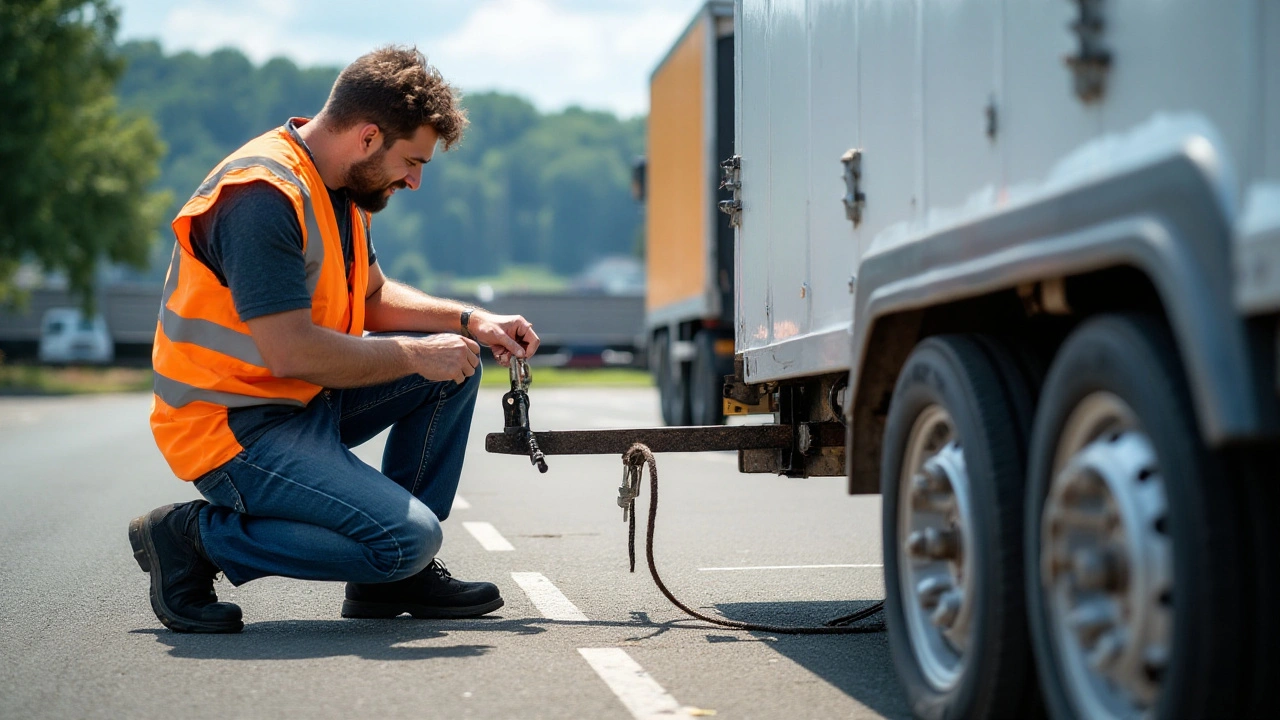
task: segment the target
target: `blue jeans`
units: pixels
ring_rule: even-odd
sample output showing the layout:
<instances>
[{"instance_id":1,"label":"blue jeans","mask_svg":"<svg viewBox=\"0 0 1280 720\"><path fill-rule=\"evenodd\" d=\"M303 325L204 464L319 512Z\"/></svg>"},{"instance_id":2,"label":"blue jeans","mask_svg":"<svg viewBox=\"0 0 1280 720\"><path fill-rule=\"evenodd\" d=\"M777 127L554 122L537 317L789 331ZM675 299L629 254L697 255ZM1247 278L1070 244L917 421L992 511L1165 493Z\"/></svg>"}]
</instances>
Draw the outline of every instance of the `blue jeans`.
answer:
<instances>
[{"instance_id":1,"label":"blue jeans","mask_svg":"<svg viewBox=\"0 0 1280 720\"><path fill-rule=\"evenodd\" d=\"M195 487L212 504L202 509L199 520L203 546L231 583L237 585L265 576L366 583L389 582L418 573L433 559L442 543L441 521L448 516L458 486L481 373L480 369L463 383L428 381L417 374L375 387L323 391L302 412L266 431L232 460L198 480ZM380 472L362 461L349 450L391 426Z\"/></svg>"}]
</instances>

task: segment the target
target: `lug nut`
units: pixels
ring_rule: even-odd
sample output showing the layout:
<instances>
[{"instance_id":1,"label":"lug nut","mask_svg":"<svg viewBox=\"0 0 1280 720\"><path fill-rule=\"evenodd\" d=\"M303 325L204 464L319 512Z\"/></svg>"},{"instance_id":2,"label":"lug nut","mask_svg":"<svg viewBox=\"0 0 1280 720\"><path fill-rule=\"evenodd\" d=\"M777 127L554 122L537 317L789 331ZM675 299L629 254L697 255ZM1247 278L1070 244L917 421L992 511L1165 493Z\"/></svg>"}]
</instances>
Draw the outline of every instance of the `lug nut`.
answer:
<instances>
[{"instance_id":1,"label":"lug nut","mask_svg":"<svg viewBox=\"0 0 1280 720\"><path fill-rule=\"evenodd\" d=\"M917 585L917 596L921 607L928 611L934 610L938 605L940 597L954 587L949 578L933 576L925 579Z\"/></svg>"},{"instance_id":2,"label":"lug nut","mask_svg":"<svg viewBox=\"0 0 1280 720\"><path fill-rule=\"evenodd\" d=\"M942 629L949 629L954 625L962 606L962 596L958 590L953 590L944 594L938 602L930 618L934 625Z\"/></svg>"},{"instance_id":3,"label":"lug nut","mask_svg":"<svg viewBox=\"0 0 1280 720\"><path fill-rule=\"evenodd\" d=\"M1090 666L1094 671L1101 672L1117 658L1123 649L1124 643L1119 630L1113 630L1099 637L1087 659Z\"/></svg>"},{"instance_id":4,"label":"lug nut","mask_svg":"<svg viewBox=\"0 0 1280 720\"><path fill-rule=\"evenodd\" d=\"M912 477L911 486L911 503L918 508L927 509L932 505L932 498L930 497L929 480L921 473L917 473Z\"/></svg>"},{"instance_id":5,"label":"lug nut","mask_svg":"<svg viewBox=\"0 0 1280 720\"><path fill-rule=\"evenodd\" d=\"M1042 556L1042 571L1049 582L1056 582L1070 569L1071 565L1069 554L1064 542L1059 541L1048 547Z\"/></svg>"},{"instance_id":6,"label":"lug nut","mask_svg":"<svg viewBox=\"0 0 1280 720\"><path fill-rule=\"evenodd\" d=\"M927 540L924 532L918 530L912 532L907 539L906 545L909 555L915 558L925 558L927 555Z\"/></svg>"},{"instance_id":7,"label":"lug nut","mask_svg":"<svg viewBox=\"0 0 1280 720\"><path fill-rule=\"evenodd\" d=\"M954 559L959 555L960 545L959 533L955 530L940 530L933 527L925 528L924 535L925 549L929 557L933 559Z\"/></svg>"},{"instance_id":8,"label":"lug nut","mask_svg":"<svg viewBox=\"0 0 1280 720\"><path fill-rule=\"evenodd\" d=\"M1100 601L1096 601L1082 605L1069 613L1066 619L1068 624L1075 632L1082 646L1089 648L1093 647L1099 642L1098 638L1113 627L1115 618L1111 605Z\"/></svg>"},{"instance_id":9,"label":"lug nut","mask_svg":"<svg viewBox=\"0 0 1280 720\"><path fill-rule=\"evenodd\" d=\"M1075 587L1080 590L1090 591L1107 590L1114 590L1118 584L1118 563L1113 552L1106 549L1093 549L1083 548L1076 551L1071 557L1071 571Z\"/></svg>"},{"instance_id":10,"label":"lug nut","mask_svg":"<svg viewBox=\"0 0 1280 720\"><path fill-rule=\"evenodd\" d=\"M1160 682L1162 678L1168 663L1168 651L1166 647L1153 645L1146 648L1143 654L1143 670L1149 681L1156 683Z\"/></svg>"},{"instance_id":11,"label":"lug nut","mask_svg":"<svg viewBox=\"0 0 1280 720\"><path fill-rule=\"evenodd\" d=\"M924 464L921 471L924 478L930 491L940 493L951 491L950 480L944 468L937 462L936 458Z\"/></svg>"}]
</instances>

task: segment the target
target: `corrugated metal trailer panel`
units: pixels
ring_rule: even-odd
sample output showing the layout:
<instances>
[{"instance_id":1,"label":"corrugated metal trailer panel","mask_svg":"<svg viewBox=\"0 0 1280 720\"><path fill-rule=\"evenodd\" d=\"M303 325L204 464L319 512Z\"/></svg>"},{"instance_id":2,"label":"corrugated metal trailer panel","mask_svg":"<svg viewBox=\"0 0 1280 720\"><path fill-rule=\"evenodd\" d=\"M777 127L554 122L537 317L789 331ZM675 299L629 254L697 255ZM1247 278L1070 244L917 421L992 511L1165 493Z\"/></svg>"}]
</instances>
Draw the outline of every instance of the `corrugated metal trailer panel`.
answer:
<instances>
[{"instance_id":1,"label":"corrugated metal trailer panel","mask_svg":"<svg viewBox=\"0 0 1280 720\"><path fill-rule=\"evenodd\" d=\"M857 0L738 0L737 152L741 157L737 350L745 356L748 382L804 377L849 368L854 289L863 255L944 232L1182 152L1186 141L1202 142L1216 169L1215 193L1242 249L1237 303L1251 311L1280 307L1280 210L1280 83L1277 4L1268 0L1171 0L1159 3L1106 3L1103 42L1113 60L1104 72L1105 89L1097 98L1083 98L1068 59L1081 51L1078 4L1053 0ZM842 152L861 149L861 189L867 199L858 225L843 217Z\"/></svg>"}]
</instances>

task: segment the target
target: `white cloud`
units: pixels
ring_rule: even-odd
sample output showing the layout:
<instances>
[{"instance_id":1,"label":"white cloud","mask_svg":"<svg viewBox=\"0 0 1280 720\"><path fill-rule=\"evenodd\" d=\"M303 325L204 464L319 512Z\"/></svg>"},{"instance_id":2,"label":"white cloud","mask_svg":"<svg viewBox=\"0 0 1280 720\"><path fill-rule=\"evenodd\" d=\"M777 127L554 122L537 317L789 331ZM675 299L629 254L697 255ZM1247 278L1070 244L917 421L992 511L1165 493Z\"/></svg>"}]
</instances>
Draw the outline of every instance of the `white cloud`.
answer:
<instances>
[{"instance_id":1,"label":"white cloud","mask_svg":"<svg viewBox=\"0 0 1280 720\"><path fill-rule=\"evenodd\" d=\"M572 104L609 108L628 115L644 112L648 105L647 78L657 60L662 56L690 17L674 8L642 3L639 7L611 7L608 2L585 7L558 7L550 0L491 0L481 3L459 29L434 44L434 62L463 88L489 87L530 94L541 107L548 108Z\"/></svg>"},{"instance_id":2,"label":"white cloud","mask_svg":"<svg viewBox=\"0 0 1280 720\"><path fill-rule=\"evenodd\" d=\"M497 89L526 96L546 111L574 104L632 115L648 109L648 76L702 3L696 0L416 0L371 2L355 5L346 0L188 0L179 4L161 0L119 0L124 8L121 39L159 37L167 51L190 50L206 52L223 47L236 47L257 63L282 54L303 65L343 65L379 44L414 43L456 84L468 92Z\"/></svg>"},{"instance_id":3,"label":"white cloud","mask_svg":"<svg viewBox=\"0 0 1280 720\"><path fill-rule=\"evenodd\" d=\"M169 10L161 23L162 37L174 39L180 48L204 52L224 47L236 47L258 64L279 55L287 56L301 64L334 64L338 58L354 58L367 49L358 37L320 32L298 32L298 26L302 10L297 0L239 0L232 2L213 2L209 0L194 0Z\"/></svg>"}]
</instances>

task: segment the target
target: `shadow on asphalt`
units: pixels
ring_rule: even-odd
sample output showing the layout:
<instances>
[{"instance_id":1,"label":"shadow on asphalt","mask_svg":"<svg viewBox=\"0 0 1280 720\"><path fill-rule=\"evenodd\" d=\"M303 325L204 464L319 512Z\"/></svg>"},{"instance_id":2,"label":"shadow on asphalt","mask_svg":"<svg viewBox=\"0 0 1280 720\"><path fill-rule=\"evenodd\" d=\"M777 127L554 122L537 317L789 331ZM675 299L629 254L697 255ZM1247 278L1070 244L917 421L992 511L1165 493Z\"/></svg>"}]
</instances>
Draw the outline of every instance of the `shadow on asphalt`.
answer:
<instances>
[{"instance_id":1,"label":"shadow on asphalt","mask_svg":"<svg viewBox=\"0 0 1280 720\"><path fill-rule=\"evenodd\" d=\"M752 632L748 634L708 634L707 642L756 642L768 638L770 647L862 704L888 718L911 718L893 666L886 633L881 631L843 635L792 635ZM871 605L872 601L850 602L813 602L725 603L714 606L725 618L754 623L785 626L818 626L830 619L845 615ZM879 614L855 624L866 629L883 628L883 620Z\"/></svg>"},{"instance_id":2,"label":"shadow on asphalt","mask_svg":"<svg viewBox=\"0 0 1280 720\"><path fill-rule=\"evenodd\" d=\"M705 633L707 626L699 621L683 618L661 623L652 622L645 613L633 613L630 622L592 621L565 621L540 618L503 618L499 616L462 620L417 620L404 616L391 620L300 620L248 623L240 634L182 634L159 628L137 629L130 633L154 635L157 641L170 647L169 654L174 657L202 659L250 660L304 659L349 656L385 661L406 661L483 655L495 646L489 645L425 645L446 638L452 633L508 633L518 635L533 635L545 632L551 627L589 627L629 628L645 633L626 640L633 641L645 640L673 629Z\"/></svg>"},{"instance_id":3,"label":"shadow on asphalt","mask_svg":"<svg viewBox=\"0 0 1280 720\"><path fill-rule=\"evenodd\" d=\"M493 648L489 645L419 645L446 637L448 633L425 624L412 622L380 623L311 620L307 621L276 621L247 624L242 634L181 634L161 628L132 630L132 634L153 634L159 642L170 647L169 654L174 657L200 659L255 660L306 659L349 656L386 661L399 661L480 656Z\"/></svg>"}]
</instances>

